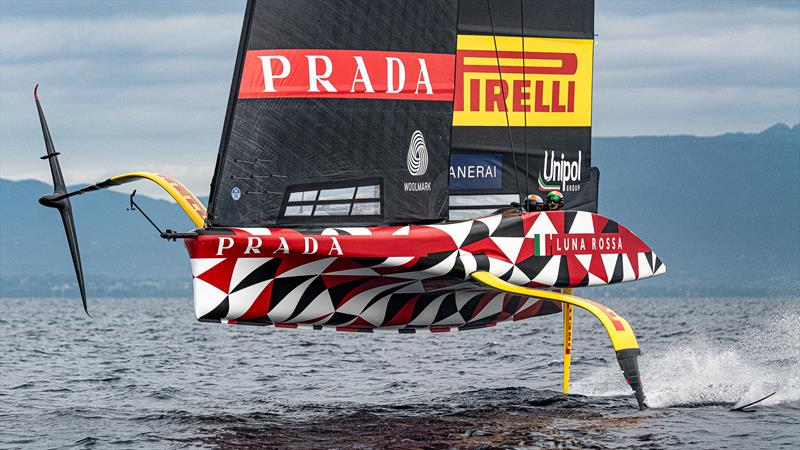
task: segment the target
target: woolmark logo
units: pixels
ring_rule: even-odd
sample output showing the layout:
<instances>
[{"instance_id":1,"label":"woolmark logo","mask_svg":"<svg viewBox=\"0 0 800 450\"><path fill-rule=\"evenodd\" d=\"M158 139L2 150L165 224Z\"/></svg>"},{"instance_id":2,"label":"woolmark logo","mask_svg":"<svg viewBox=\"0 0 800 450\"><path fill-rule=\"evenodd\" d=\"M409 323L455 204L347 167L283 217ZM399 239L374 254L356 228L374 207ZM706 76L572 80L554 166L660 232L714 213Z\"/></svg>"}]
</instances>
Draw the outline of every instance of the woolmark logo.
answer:
<instances>
[{"instance_id":1,"label":"woolmark logo","mask_svg":"<svg viewBox=\"0 0 800 450\"><path fill-rule=\"evenodd\" d=\"M407 157L407 166L409 173L413 176L421 176L426 173L428 165L428 153L423 134L419 130L415 130L411 137Z\"/></svg>"}]
</instances>

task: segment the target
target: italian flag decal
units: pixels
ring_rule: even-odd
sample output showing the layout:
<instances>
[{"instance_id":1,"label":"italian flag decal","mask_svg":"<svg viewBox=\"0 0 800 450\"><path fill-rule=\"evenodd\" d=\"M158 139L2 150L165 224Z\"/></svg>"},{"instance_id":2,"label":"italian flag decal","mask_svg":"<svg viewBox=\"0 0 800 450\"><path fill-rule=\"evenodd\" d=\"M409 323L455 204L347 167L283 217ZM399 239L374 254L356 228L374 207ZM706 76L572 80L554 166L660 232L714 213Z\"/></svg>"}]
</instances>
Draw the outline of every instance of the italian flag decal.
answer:
<instances>
[{"instance_id":1,"label":"italian flag decal","mask_svg":"<svg viewBox=\"0 0 800 450\"><path fill-rule=\"evenodd\" d=\"M546 241L547 235L535 234L534 237L534 256L547 256L546 245Z\"/></svg>"}]
</instances>

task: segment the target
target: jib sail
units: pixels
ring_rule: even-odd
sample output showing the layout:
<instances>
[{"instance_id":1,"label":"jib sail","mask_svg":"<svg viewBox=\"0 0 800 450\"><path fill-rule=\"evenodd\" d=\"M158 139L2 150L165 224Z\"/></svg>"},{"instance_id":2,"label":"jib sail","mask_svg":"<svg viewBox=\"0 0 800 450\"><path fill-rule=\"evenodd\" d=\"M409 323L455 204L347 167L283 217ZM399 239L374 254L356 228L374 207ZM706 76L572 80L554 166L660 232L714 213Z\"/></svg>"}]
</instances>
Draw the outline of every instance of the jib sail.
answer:
<instances>
[{"instance_id":1,"label":"jib sail","mask_svg":"<svg viewBox=\"0 0 800 450\"><path fill-rule=\"evenodd\" d=\"M448 177L458 1L454 0L407 1L385 0L326 1L302 0L256 0L248 3L227 117L212 188L209 212L210 225L241 226L417 223L447 219Z\"/></svg>"},{"instance_id":2,"label":"jib sail","mask_svg":"<svg viewBox=\"0 0 800 450\"><path fill-rule=\"evenodd\" d=\"M454 219L475 216L519 200L519 195L556 190L564 192L567 208L596 212L599 171L591 166L592 72L594 24L594 6L591 0L546 1L542 0L461 0L459 5L450 178L450 217Z\"/></svg>"}]
</instances>

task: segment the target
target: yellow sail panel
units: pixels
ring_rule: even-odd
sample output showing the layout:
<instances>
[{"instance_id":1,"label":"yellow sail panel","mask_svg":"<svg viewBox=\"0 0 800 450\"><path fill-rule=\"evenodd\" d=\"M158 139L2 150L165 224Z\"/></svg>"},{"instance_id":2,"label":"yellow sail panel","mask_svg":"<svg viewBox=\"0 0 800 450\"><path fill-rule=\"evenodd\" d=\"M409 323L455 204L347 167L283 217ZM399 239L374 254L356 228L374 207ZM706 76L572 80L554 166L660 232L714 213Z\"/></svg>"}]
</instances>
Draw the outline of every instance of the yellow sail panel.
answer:
<instances>
[{"instance_id":1,"label":"yellow sail panel","mask_svg":"<svg viewBox=\"0 0 800 450\"><path fill-rule=\"evenodd\" d=\"M457 42L453 126L457 127L474 126L491 126L586 127L591 126L592 110L592 81L593 39L527 38L513 36L458 35Z\"/></svg>"}]
</instances>

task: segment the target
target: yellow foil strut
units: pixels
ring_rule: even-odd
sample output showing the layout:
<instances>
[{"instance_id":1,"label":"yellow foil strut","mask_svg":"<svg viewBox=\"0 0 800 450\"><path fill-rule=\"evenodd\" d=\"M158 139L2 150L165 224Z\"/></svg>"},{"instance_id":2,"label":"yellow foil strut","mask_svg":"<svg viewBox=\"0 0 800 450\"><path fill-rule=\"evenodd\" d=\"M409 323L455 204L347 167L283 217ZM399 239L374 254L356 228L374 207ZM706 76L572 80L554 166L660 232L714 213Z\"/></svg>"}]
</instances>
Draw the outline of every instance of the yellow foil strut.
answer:
<instances>
[{"instance_id":1,"label":"yellow foil strut","mask_svg":"<svg viewBox=\"0 0 800 450\"><path fill-rule=\"evenodd\" d=\"M518 295L556 301L576 306L588 311L600 320L608 334L616 351L639 348L636 338L631 328L626 320L619 316L610 309L598 303L569 294L547 291L520 286L509 283L487 272L472 272L472 278L483 283L488 286L498 290Z\"/></svg>"},{"instance_id":2,"label":"yellow foil strut","mask_svg":"<svg viewBox=\"0 0 800 450\"><path fill-rule=\"evenodd\" d=\"M571 363L572 345L573 323L573 315L574 317L573 305L564 302L562 310L564 330L563 328L563 392L568 395L569 391L570 371ZM574 289L568 288L563 290L564 294L572 295Z\"/></svg>"},{"instance_id":3,"label":"yellow foil strut","mask_svg":"<svg viewBox=\"0 0 800 450\"><path fill-rule=\"evenodd\" d=\"M607 332L612 342L620 368L623 372L626 381L633 390L640 410L646 408L643 386L639 370L637 358L640 352L636 338L627 321L605 306L595 302L572 295L571 290L567 290L563 293L536 289L511 284L487 272L472 272L472 278L496 290L522 296L559 302L563 303L564 323L564 392L568 394L572 343L572 306L576 306L587 310L600 320Z\"/></svg>"},{"instance_id":4,"label":"yellow foil strut","mask_svg":"<svg viewBox=\"0 0 800 450\"><path fill-rule=\"evenodd\" d=\"M116 185L123 184L142 179L146 179L154 182L162 188L173 198L192 221L196 227L200 228L204 227L207 212L205 207L200 201L188 188L178 181L172 178L162 174L149 172L132 172L114 176L109 179L111 185Z\"/></svg>"}]
</instances>

